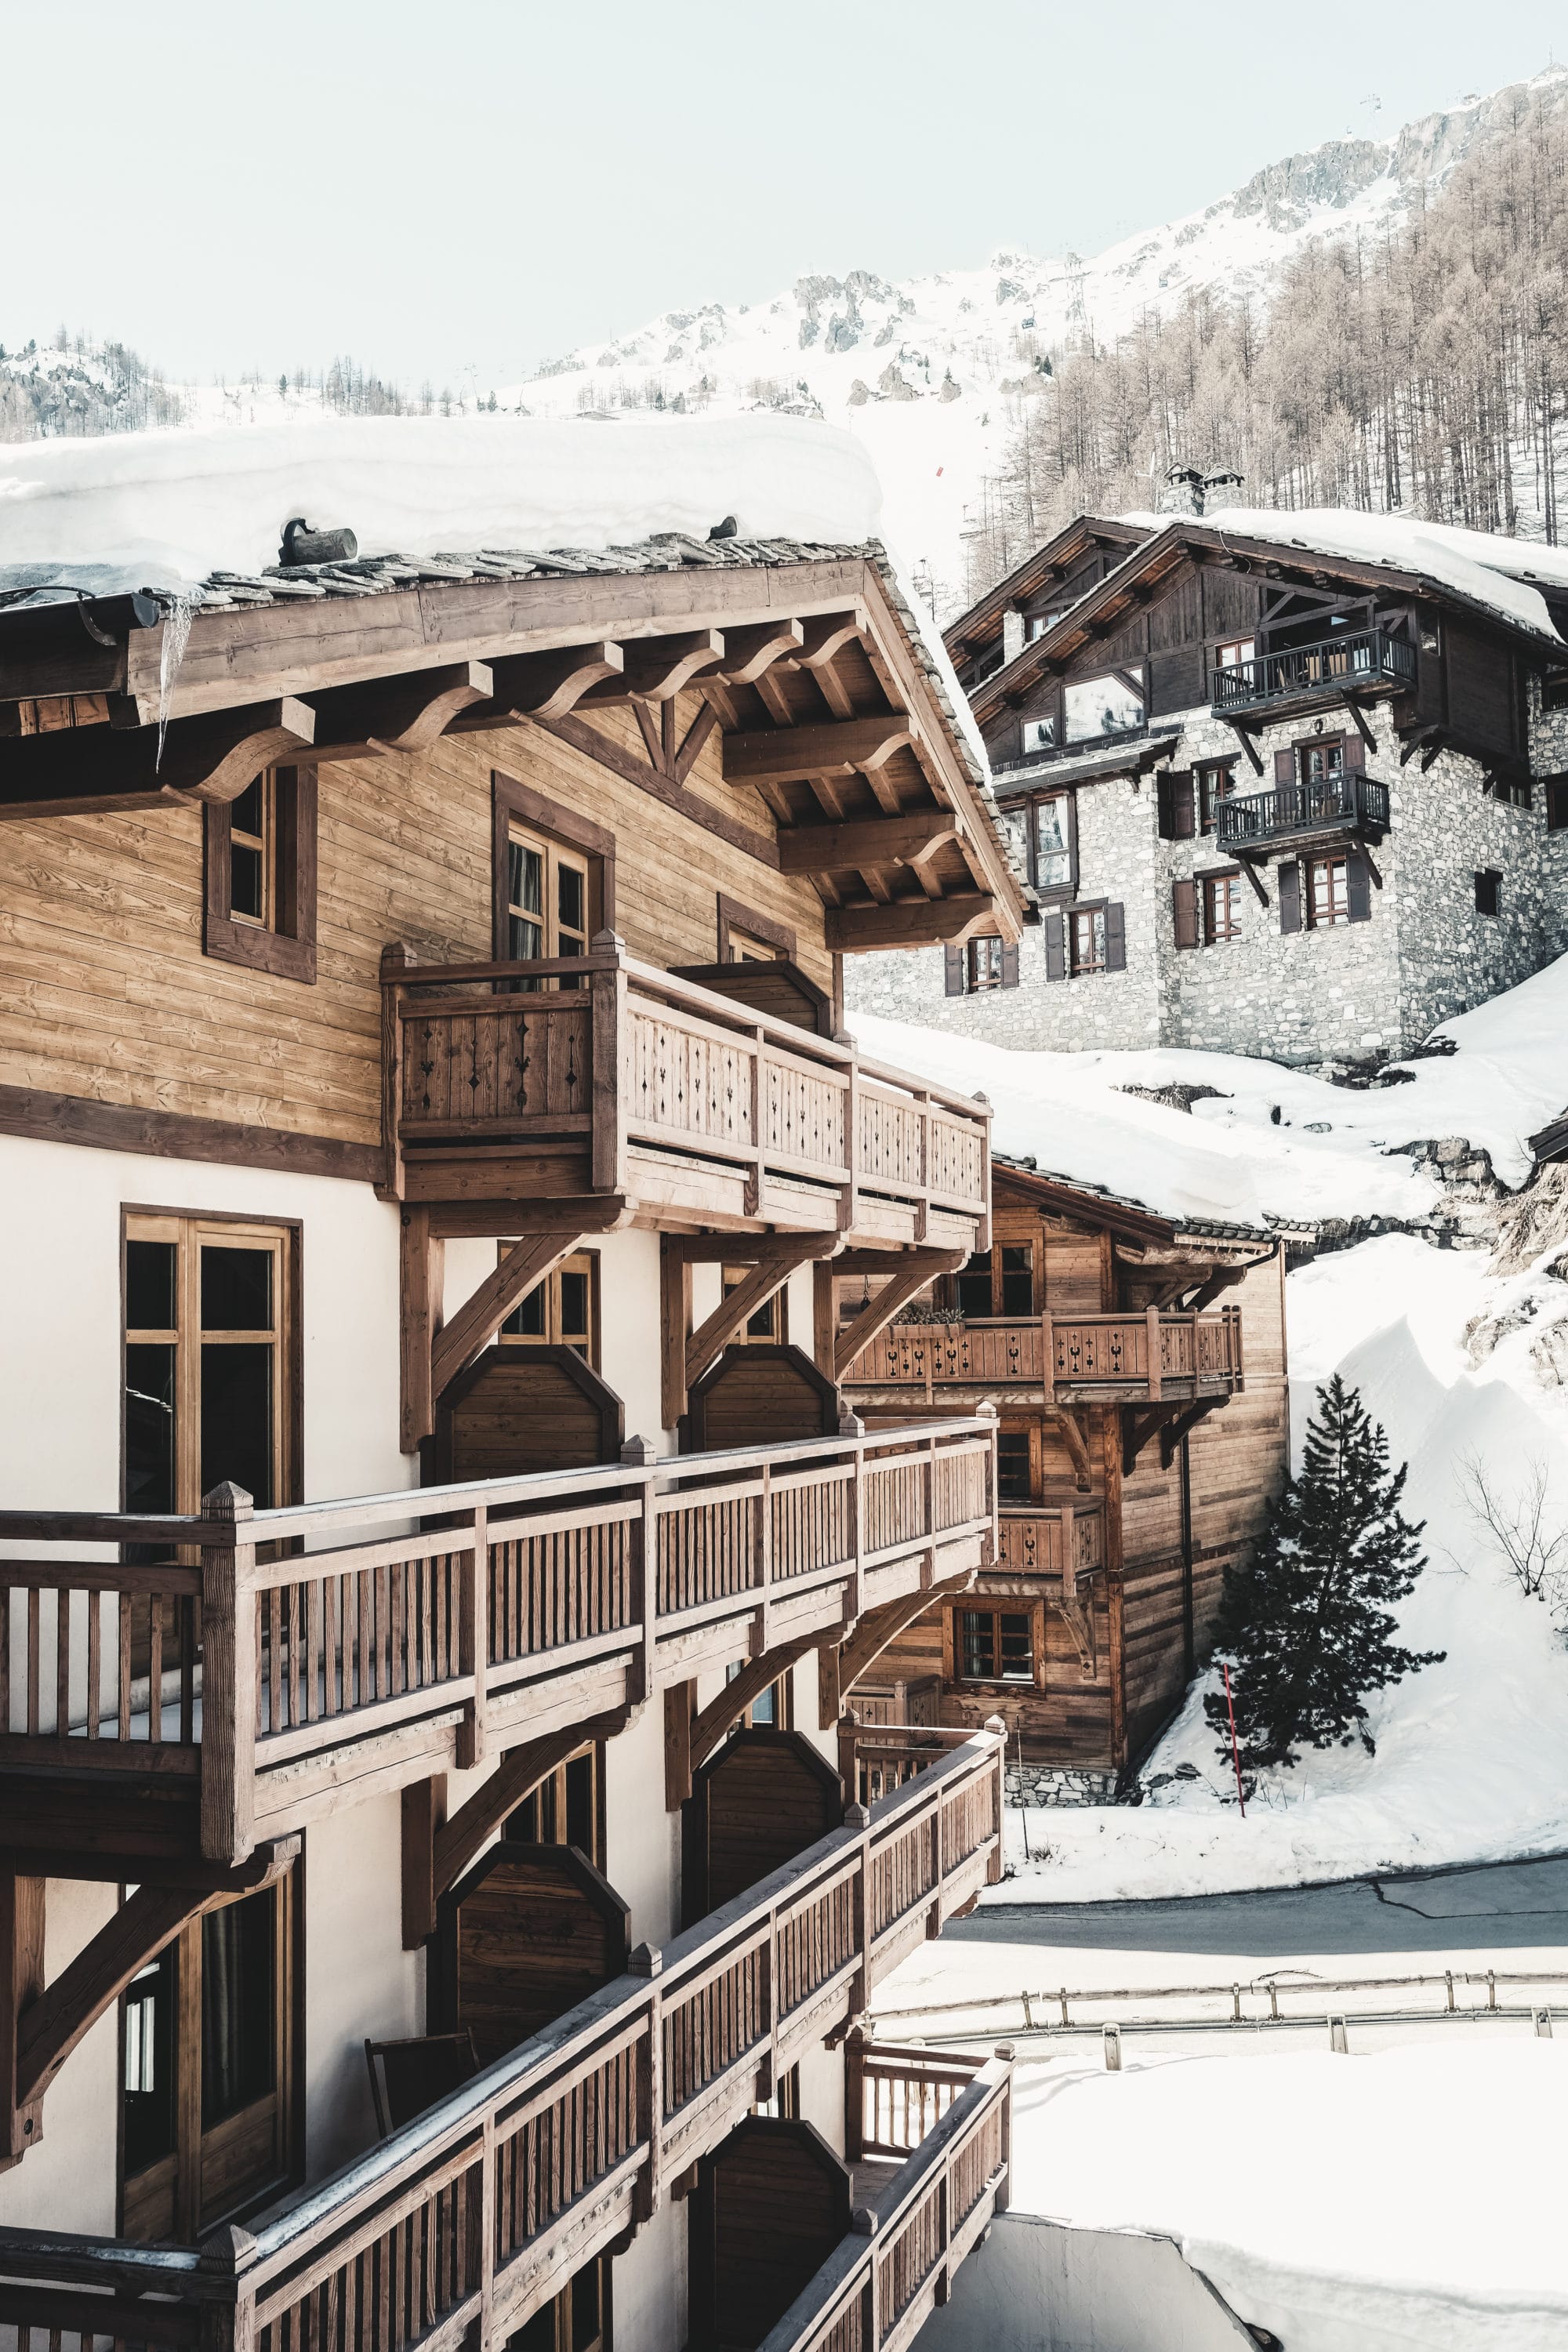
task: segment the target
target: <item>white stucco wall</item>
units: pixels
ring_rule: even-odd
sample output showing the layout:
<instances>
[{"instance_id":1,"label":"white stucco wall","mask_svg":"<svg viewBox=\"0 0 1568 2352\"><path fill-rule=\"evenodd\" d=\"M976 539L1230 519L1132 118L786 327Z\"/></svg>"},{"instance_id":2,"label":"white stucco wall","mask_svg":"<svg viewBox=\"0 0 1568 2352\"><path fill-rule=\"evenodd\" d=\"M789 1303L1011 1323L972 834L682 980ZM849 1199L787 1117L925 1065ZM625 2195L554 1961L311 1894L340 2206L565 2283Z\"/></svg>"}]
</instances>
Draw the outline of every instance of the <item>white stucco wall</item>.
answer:
<instances>
[{"instance_id":1,"label":"white stucco wall","mask_svg":"<svg viewBox=\"0 0 1568 2352\"><path fill-rule=\"evenodd\" d=\"M306 1834L304 1860L305 2119L307 2178L318 2179L374 2143L376 2132L363 2042L415 2036L425 2031L424 1953L405 1953L401 1942L401 1803L396 1794L375 1797L317 1822Z\"/></svg>"},{"instance_id":2,"label":"white stucco wall","mask_svg":"<svg viewBox=\"0 0 1568 2352\"><path fill-rule=\"evenodd\" d=\"M44 2101L42 2137L20 2164L0 2174L0 2227L56 2229L65 2227L86 2232L112 2234L116 2220L118 2015L112 2009L93 2026L58 2074ZM45 1981L53 1980L115 1912L119 1894L112 1885L51 1879L46 1886Z\"/></svg>"}]
</instances>

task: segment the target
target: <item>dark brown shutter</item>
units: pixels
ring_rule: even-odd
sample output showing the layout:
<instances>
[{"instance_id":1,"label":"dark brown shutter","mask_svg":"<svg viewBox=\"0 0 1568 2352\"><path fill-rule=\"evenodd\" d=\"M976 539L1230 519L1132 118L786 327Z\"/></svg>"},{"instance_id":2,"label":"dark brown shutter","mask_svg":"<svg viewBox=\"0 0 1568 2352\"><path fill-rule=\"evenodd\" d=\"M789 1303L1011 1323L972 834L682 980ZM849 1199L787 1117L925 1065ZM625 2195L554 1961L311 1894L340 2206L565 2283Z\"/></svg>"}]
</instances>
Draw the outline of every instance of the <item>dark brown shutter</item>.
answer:
<instances>
[{"instance_id":1,"label":"dark brown shutter","mask_svg":"<svg viewBox=\"0 0 1568 2352\"><path fill-rule=\"evenodd\" d=\"M1071 892L1076 897L1079 887L1079 843L1076 791L1069 790L1067 794L1067 835L1069 862L1068 882Z\"/></svg>"},{"instance_id":2,"label":"dark brown shutter","mask_svg":"<svg viewBox=\"0 0 1568 2352\"><path fill-rule=\"evenodd\" d=\"M1060 909L1052 909L1046 914L1043 926L1045 938L1046 974L1047 982L1064 980L1067 975L1065 942L1065 919Z\"/></svg>"},{"instance_id":3,"label":"dark brown shutter","mask_svg":"<svg viewBox=\"0 0 1568 2352\"><path fill-rule=\"evenodd\" d=\"M1178 839L1194 838L1196 831L1194 779L1192 771L1173 772L1171 778L1174 835Z\"/></svg>"},{"instance_id":4,"label":"dark brown shutter","mask_svg":"<svg viewBox=\"0 0 1568 2352\"><path fill-rule=\"evenodd\" d=\"M1005 987L1016 987L1019 983L1019 948L1017 942L1008 942L1003 944L1001 959L1001 986Z\"/></svg>"},{"instance_id":5,"label":"dark brown shutter","mask_svg":"<svg viewBox=\"0 0 1568 2352\"><path fill-rule=\"evenodd\" d=\"M1174 943L1177 950L1195 949L1199 942L1198 920L1199 886L1195 881L1176 881L1173 887L1174 929Z\"/></svg>"},{"instance_id":6,"label":"dark brown shutter","mask_svg":"<svg viewBox=\"0 0 1568 2352\"><path fill-rule=\"evenodd\" d=\"M1126 965L1124 908L1121 902L1108 902L1105 910L1106 971L1122 971Z\"/></svg>"},{"instance_id":7,"label":"dark brown shutter","mask_svg":"<svg viewBox=\"0 0 1568 2352\"><path fill-rule=\"evenodd\" d=\"M1346 864L1346 894L1348 919L1352 923L1369 921L1371 915L1371 895L1370 874L1366 860L1359 851L1352 849L1348 855Z\"/></svg>"},{"instance_id":8,"label":"dark brown shutter","mask_svg":"<svg viewBox=\"0 0 1568 2352\"><path fill-rule=\"evenodd\" d=\"M1274 755L1274 775L1277 787L1288 786L1295 782L1297 771L1296 753L1293 746L1277 750Z\"/></svg>"},{"instance_id":9,"label":"dark brown shutter","mask_svg":"<svg viewBox=\"0 0 1568 2352\"><path fill-rule=\"evenodd\" d=\"M1162 772L1156 779L1157 806L1157 830L1160 839L1172 840L1176 839L1175 780L1170 772Z\"/></svg>"},{"instance_id":10,"label":"dark brown shutter","mask_svg":"<svg viewBox=\"0 0 1568 2352\"><path fill-rule=\"evenodd\" d=\"M947 944L944 949L944 992L949 996L964 993L965 977L965 950L963 945Z\"/></svg>"},{"instance_id":11,"label":"dark brown shutter","mask_svg":"<svg viewBox=\"0 0 1568 2352\"><path fill-rule=\"evenodd\" d=\"M1346 733L1342 747L1342 764L1345 772L1354 773L1363 772L1365 764L1365 746L1358 730Z\"/></svg>"},{"instance_id":12,"label":"dark brown shutter","mask_svg":"<svg viewBox=\"0 0 1568 2352\"><path fill-rule=\"evenodd\" d=\"M1279 868L1279 926L1282 933L1299 932L1301 928L1301 877L1300 864L1292 859L1281 863Z\"/></svg>"}]
</instances>

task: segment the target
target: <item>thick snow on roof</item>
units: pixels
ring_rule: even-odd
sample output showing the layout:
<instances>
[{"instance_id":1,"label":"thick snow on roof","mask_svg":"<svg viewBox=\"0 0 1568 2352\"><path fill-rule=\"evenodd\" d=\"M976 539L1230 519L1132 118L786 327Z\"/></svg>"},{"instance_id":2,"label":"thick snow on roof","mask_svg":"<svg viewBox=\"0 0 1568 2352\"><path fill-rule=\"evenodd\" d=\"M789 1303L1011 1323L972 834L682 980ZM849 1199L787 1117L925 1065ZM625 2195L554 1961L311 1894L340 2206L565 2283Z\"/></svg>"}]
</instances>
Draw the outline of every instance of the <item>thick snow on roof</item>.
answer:
<instances>
[{"instance_id":1,"label":"thick snow on roof","mask_svg":"<svg viewBox=\"0 0 1568 2352\"><path fill-rule=\"evenodd\" d=\"M1541 594L1521 575L1529 572L1553 584L1568 584L1568 562L1559 557L1547 568L1552 551L1534 543L1430 523L1405 515L1324 508L1295 510L1234 508L1193 520L1231 540L1290 546L1328 558L1339 556L1422 575L1514 625L1557 644L1562 643ZM1160 532L1184 519L1165 514L1135 512L1120 520Z\"/></svg>"},{"instance_id":2,"label":"thick snow on roof","mask_svg":"<svg viewBox=\"0 0 1568 2352\"><path fill-rule=\"evenodd\" d=\"M363 551L421 553L484 546L604 549L675 530L700 539L730 514L744 537L864 543L879 535L881 490L866 450L847 434L808 419L753 416L626 418L616 423L499 416L306 421L240 433L163 431L12 445L0 453L0 565L108 566L95 584L172 586L224 568L250 572L277 562L283 522L301 514L314 526L351 526Z\"/></svg>"}]
</instances>

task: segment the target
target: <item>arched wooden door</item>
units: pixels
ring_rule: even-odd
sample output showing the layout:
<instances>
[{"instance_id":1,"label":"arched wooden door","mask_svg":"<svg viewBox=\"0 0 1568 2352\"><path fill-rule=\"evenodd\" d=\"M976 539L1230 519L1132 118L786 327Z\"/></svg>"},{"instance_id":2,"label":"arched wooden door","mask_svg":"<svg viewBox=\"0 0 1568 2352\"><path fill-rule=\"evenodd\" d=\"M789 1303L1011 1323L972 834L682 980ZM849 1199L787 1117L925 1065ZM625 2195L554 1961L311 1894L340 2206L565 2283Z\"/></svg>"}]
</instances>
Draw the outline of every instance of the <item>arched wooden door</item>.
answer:
<instances>
[{"instance_id":1,"label":"arched wooden door","mask_svg":"<svg viewBox=\"0 0 1568 2352\"><path fill-rule=\"evenodd\" d=\"M481 2064L489 2063L626 1970L629 1910L592 1864L574 1847L500 1842L441 1900L437 1916L440 2019L431 2018L436 2030L471 2029Z\"/></svg>"},{"instance_id":2,"label":"arched wooden door","mask_svg":"<svg viewBox=\"0 0 1568 2352\"><path fill-rule=\"evenodd\" d=\"M773 1444L837 1433L839 1403L837 1388L798 1347L791 1345L750 1343L730 1347L690 1389L687 1419L689 1450L695 1452Z\"/></svg>"},{"instance_id":3,"label":"arched wooden door","mask_svg":"<svg viewBox=\"0 0 1568 2352\"><path fill-rule=\"evenodd\" d=\"M849 2170L816 2129L805 2122L754 2116L742 2120L717 2151L703 2162L692 2207L689 2246L690 2337L693 2352L753 2352L848 2232L851 2207Z\"/></svg>"},{"instance_id":4,"label":"arched wooden door","mask_svg":"<svg viewBox=\"0 0 1568 2352\"><path fill-rule=\"evenodd\" d=\"M693 1794L683 1810L682 1916L688 1926L720 1907L842 1824L844 1802L840 1776L800 1732L759 1727L737 1730L693 1777Z\"/></svg>"}]
</instances>

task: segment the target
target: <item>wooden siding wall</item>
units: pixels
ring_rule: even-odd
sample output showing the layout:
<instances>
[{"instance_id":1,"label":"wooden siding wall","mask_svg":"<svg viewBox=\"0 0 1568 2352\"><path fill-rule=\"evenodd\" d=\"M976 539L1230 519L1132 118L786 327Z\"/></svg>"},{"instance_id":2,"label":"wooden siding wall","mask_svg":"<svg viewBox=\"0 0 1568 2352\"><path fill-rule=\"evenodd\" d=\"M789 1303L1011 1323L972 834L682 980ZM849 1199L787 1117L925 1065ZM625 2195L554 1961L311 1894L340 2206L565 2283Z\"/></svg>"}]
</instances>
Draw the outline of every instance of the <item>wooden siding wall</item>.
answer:
<instances>
[{"instance_id":1,"label":"wooden siding wall","mask_svg":"<svg viewBox=\"0 0 1568 2352\"><path fill-rule=\"evenodd\" d=\"M319 979L310 987L202 955L203 856L199 810L47 818L7 825L0 874L0 1083L151 1109L276 1127L372 1146L380 1140L381 948L404 937L431 960L491 955L491 771L501 771L614 832L619 842L616 923L634 955L664 967L712 961L721 890L796 931L798 963L825 990L833 983L821 902L806 879L784 876L540 729L524 727L444 739L425 753L323 766L319 772ZM717 730L693 769L687 792L771 841L773 821L755 791L721 782ZM641 742L630 716L610 710L593 721L641 755ZM681 730L696 717L700 697L680 697Z\"/></svg>"}]
</instances>

